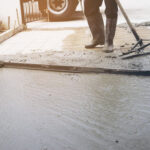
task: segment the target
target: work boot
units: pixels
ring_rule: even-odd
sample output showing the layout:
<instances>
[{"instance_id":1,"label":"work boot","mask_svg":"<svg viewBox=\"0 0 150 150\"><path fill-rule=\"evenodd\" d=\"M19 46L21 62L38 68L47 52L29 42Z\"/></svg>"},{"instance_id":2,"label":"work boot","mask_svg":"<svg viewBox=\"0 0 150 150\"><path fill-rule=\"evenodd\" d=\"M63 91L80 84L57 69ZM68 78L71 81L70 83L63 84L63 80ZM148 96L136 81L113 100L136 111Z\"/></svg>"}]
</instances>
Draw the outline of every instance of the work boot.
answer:
<instances>
[{"instance_id":1,"label":"work boot","mask_svg":"<svg viewBox=\"0 0 150 150\"><path fill-rule=\"evenodd\" d=\"M114 18L110 19L112 18L107 18L106 23L106 28L105 39L105 43L104 50L103 51L107 53L113 52L114 48L113 42L116 30L117 20L117 18Z\"/></svg>"},{"instance_id":2,"label":"work boot","mask_svg":"<svg viewBox=\"0 0 150 150\"><path fill-rule=\"evenodd\" d=\"M86 45L85 44L85 48L93 48L97 46L98 45L104 45L105 40L104 31L104 25L102 16L100 12L91 16L87 17L87 21L91 32L92 34L93 39L90 44Z\"/></svg>"}]
</instances>

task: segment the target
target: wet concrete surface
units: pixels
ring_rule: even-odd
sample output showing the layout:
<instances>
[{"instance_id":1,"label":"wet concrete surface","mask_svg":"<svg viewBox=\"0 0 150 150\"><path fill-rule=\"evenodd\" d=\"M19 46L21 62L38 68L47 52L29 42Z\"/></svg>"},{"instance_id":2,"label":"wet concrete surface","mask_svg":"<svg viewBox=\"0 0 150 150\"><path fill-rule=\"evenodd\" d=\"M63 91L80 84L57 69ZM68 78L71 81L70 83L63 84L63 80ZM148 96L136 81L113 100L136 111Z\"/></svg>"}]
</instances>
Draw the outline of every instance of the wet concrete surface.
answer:
<instances>
[{"instance_id":1,"label":"wet concrete surface","mask_svg":"<svg viewBox=\"0 0 150 150\"><path fill-rule=\"evenodd\" d=\"M140 150L150 150L150 102L150 78L146 77L126 76L103 74L93 74L89 75L83 74L78 74L58 73L8 69L1 69L0 72L0 150L69 150Z\"/></svg>"},{"instance_id":2,"label":"wet concrete surface","mask_svg":"<svg viewBox=\"0 0 150 150\"><path fill-rule=\"evenodd\" d=\"M0 69L0 150L91 150L150 150L150 94L149 90L150 86L150 79L147 77L125 76L100 74L78 74L58 73L34 71L7 69ZM121 63L121 67L141 70L149 68L149 56L135 59L127 62L125 66L121 60L117 61L116 56L118 56L118 50L112 55L105 56L99 47L95 49L89 50L84 50L84 44L88 42L91 37L88 30L86 21L80 19L84 16L76 16L76 19L66 22L39 22L28 24L28 30L20 33L0 45L0 59L6 61L13 62L36 63L57 65L62 64L67 65L69 64L78 66L115 67L119 68ZM148 2L145 0L147 4L145 9L138 1L138 5L144 9L139 9L136 5L125 5L133 22L140 23L149 19L149 11ZM119 27L115 39L115 46L125 45L125 49L130 48L133 42L135 42L134 38L130 31L123 26L123 28ZM150 29L143 27L137 27L138 31L143 38L149 38ZM124 19L120 13L118 23L124 22ZM135 4L135 0L130 3ZM145 2L141 1L142 5Z\"/></svg>"},{"instance_id":3,"label":"wet concrete surface","mask_svg":"<svg viewBox=\"0 0 150 150\"><path fill-rule=\"evenodd\" d=\"M84 28L80 28L53 30L27 30L18 34L14 37L6 41L0 45L0 60L5 62L26 63L55 65L66 66L75 66L86 67L119 69L128 70L133 70L141 71L150 70L150 48L145 49L146 55L139 57L133 59L123 60L118 56L124 52L128 51L136 42L132 34L128 31L127 26L123 25L118 26L115 39L115 49L113 53L108 54L103 52L103 47L99 46L93 49L85 49L83 44L90 42L90 37L88 33L88 28L82 27ZM136 28L142 37L142 38L149 39L150 31L147 26L140 25ZM144 42L148 43L149 41Z\"/></svg>"},{"instance_id":4,"label":"wet concrete surface","mask_svg":"<svg viewBox=\"0 0 150 150\"><path fill-rule=\"evenodd\" d=\"M44 20L27 24L27 29L4 42L0 46L0 61L20 63L26 63L55 65L76 66L86 67L103 68L108 68L122 70L133 70L141 71L150 70L150 48L148 47L145 51L147 54L143 56L128 60L122 60L119 55L131 49L136 42L135 38L129 29L126 24L122 24L122 15L119 14L118 25L114 42L115 48L114 52L110 54L103 53L103 46L99 46L93 49L85 49L84 46L86 44L91 40L91 35L89 29L88 29L86 20L83 20L83 12L76 12L70 20L58 22L47 22L47 20ZM132 11L133 4L131 1L130 3L124 8L134 16L136 20L136 29L141 37L145 39L149 39L150 32L149 23L146 16L148 9L142 5L141 9L144 13L140 13L139 9L140 3ZM139 17L135 17L135 15L143 15L143 20ZM146 41L145 44L146 44L150 41ZM144 20L145 22L139 23ZM131 6L129 5L131 2Z\"/></svg>"}]
</instances>

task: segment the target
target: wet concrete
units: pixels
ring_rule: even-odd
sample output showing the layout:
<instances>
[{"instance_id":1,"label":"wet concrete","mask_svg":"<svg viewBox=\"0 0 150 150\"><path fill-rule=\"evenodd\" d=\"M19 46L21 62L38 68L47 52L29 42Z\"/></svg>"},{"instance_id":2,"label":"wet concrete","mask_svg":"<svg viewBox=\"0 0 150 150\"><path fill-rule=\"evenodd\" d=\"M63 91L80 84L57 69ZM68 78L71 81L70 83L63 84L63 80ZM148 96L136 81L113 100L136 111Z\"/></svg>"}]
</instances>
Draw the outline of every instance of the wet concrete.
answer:
<instances>
[{"instance_id":1,"label":"wet concrete","mask_svg":"<svg viewBox=\"0 0 150 150\"><path fill-rule=\"evenodd\" d=\"M80 12L76 12L76 15L72 16L72 20L70 20L63 22L47 22L47 20L29 23L27 26L27 30L20 33L11 38L0 45L0 60L5 62L26 63L56 65L75 66L88 67L112 69L121 70L129 70L144 71L150 70L150 48L148 47L145 51L147 54L141 57L136 58L128 60L122 60L119 55L131 49L136 42L135 38L129 29L126 24L118 25L116 34L114 42L115 48L114 52L110 54L107 54L102 51L104 48L99 46L93 49L85 49L83 46L91 40L91 35L87 26L86 20L80 20L83 18L83 14ZM140 4L132 10L133 2L130 2L126 8L130 9L126 12L130 12L132 15L144 15L143 19L147 22L137 23L143 21L140 17L135 18L137 19L136 23L136 28L140 36L145 39L149 39L150 31L149 25L150 25L149 21L145 17L147 13L148 7L141 7L142 13L139 10ZM118 23L122 23L122 19L119 15ZM150 41L146 41L145 44L146 44Z\"/></svg>"},{"instance_id":2,"label":"wet concrete","mask_svg":"<svg viewBox=\"0 0 150 150\"><path fill-rule=\"evenodd\" d=\"M2 61L20 63L46 64L53 65L77 66L86 67L103 68L107 68L123 70L131 70L133 69L137 71L141 71L150 70L150 58L149 51L150 53L150 48L144 49L147 55L139 57L133 59L123 60L118 56L124 52L128 51L133 45L136 42L131 32L129 32L126 26L120 25L117 29L115 40L115 52L107 54L102 51L104 47L97 47L93 49L88 49L88 50L84 48L84 44L89 42L90 38L89 34L87 33L88 29L86 28L79 28L55 30L40 30L42 31L36 30L33 31L29 30L25 31L18 34L14 37L6 41L0 45L0 60ZM142 38L149 39L150 30L145 26L141 25L136 28L142 37ZM144 42L148 43L149 41Z\"/></svg>"},{"instance_id":3,"label":"wet concrete","mask_svg":"<svg viewBox=\"0 0 150 150\"><path fill-rule=\"evenodd\" d=\"M0 74L0 150L69 150L132 150L150 150L150 95L149 91L150 87L150 78L142 77L99 74L85 75L87 74L74 74L58 73L34 71L5 69L1 69Z\"/></svg>"}]
</instances>

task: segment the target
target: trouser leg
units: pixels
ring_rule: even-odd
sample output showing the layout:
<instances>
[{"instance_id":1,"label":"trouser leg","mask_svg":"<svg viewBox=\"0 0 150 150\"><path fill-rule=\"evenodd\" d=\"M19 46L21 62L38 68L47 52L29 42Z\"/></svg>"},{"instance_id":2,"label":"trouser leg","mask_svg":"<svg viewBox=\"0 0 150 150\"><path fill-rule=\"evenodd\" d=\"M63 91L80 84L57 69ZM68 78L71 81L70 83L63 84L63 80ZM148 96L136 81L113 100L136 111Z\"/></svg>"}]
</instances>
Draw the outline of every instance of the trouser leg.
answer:
<instances>
[{"instance_id":1,"label":"trouser leg","mask_svg":"<svg viewBox=\"0 0 150 150\"><path fill-rule=\"evenodd\" d=\"M104 31L104 25L102 16L99 10L100 5L101 7L102 1L103 0L85 0L84 3L84 12L87 19L88 24L93 37L93 38L92 42L88 45L84 46L87 48L92 48L98 45L98 44L103 45L105 40Z\"/></svg>"},{"instance_id":2,"label":"trouser leg","mask_svg":"<svg viewBox=\"0 0 150 150\"><path fill-rule=\"evenodd\" d=\"M118 14L118 7L116 2L114 1L116 0L104 0L105 2L106 7L105 12L107 18L112 18L110 19L117 18Z\"/></svg>"},{"instance_id":3,"label":"trouser leg","mask_svg":"<svg viewBox=\"0 0 150 150\"><path fill-rule=\"evenodd\" d=\"M105 0L106 10L105 9L106 19L107 17L106 22L106 26L105 41L105 52L112 52L113 50L113 42L116 30L117 19L118 15L118 8L116 3L115 0Z\"/></svg>"},{"instance_id":4,"label":"trouser leg","mask_svg":"<svg viewBox=\"0 0 150 150\"><path fill-rule=\"evenodd\" d=\"M47 7L47 0L38 0L39 9L44 16L45 13L44 11Z\"/></svg>"}]
</instances>

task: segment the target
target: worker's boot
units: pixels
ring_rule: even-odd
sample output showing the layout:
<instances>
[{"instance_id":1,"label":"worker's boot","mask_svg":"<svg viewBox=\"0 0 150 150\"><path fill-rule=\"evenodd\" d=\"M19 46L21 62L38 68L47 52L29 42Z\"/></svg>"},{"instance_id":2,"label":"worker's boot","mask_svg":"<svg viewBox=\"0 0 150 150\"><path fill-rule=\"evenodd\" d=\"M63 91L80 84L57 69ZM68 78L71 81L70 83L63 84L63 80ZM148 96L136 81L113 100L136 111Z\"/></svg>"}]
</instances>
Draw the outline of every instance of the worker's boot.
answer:
<instances>
[{"instance_id":1,"label":"worker's boot","mask_svg":"<svg viewBox=\"0 0 150 150\"><path fill-rule=\"evenodd\" d=\"M114 48L113 42L116 30L117 20L117 18L114 18L110 19L112 18L107 18L106 23L106 28L105 39L105 43L104 50L103 51L107 53L113 52Z\"/></svg>"},{"instance_id":2,"label":"worker's boot","mask_svg":"<svg viewBox=\"0 0 150 150\"><path fill-rule=\"evenodd\" d=\"M98 45L104 45L105 40L104 31L104 25L102 15L100 13L96 13L98 14L95 14L91 16L87 17L88 24L91 32L92 34L93 39L90 44L86 45L85 44L85 48L93 48L97 46Z\"/></svg>"}]
</instances>

